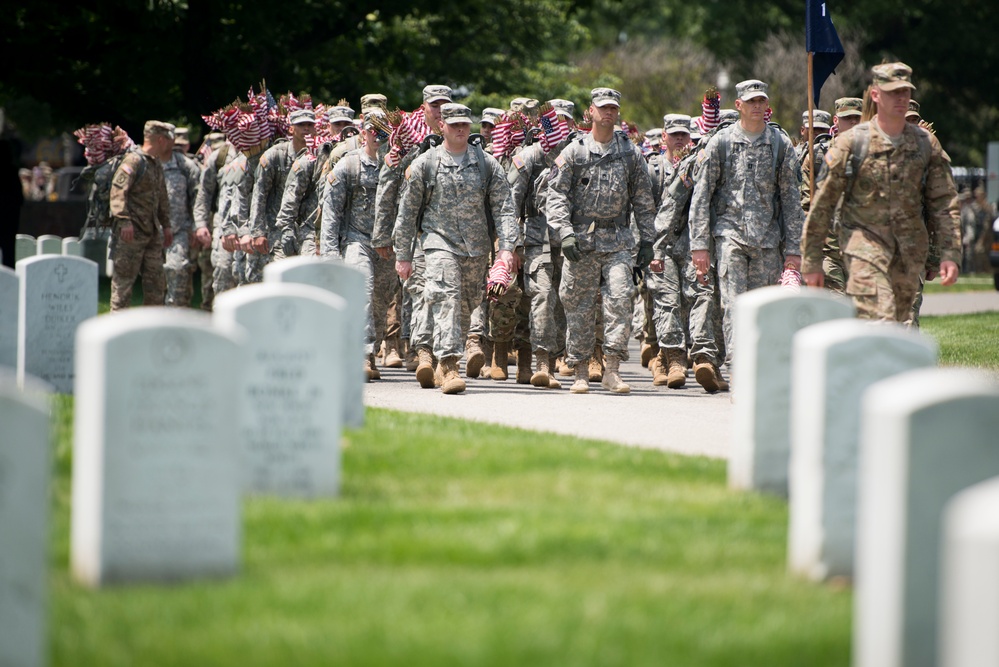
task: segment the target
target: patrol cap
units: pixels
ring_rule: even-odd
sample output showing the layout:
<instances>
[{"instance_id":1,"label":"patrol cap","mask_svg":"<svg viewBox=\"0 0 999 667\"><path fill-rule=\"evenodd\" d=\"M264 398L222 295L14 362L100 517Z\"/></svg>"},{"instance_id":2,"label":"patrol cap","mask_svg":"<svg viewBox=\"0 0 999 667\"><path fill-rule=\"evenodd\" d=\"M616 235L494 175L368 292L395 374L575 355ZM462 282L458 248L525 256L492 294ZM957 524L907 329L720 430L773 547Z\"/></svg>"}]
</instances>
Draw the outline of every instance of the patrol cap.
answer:
<instances>
[{"instance_id":1,"label":"patrol cap","mask_svg":"<svg viewBox=\"0 0 999 667\"><path fill-rule=\"evenodd\" d=\"M620 107L621 93L611 88L600 87L592 89L591 94L591 98L593 106L601 107L609 105Z\"/></svg>"},{"instance_id":2,"label":"patrol cap","mask_svg":"<svg viewBox=\"0 0 999 667\"><path fill-rule=\"evenodd\" d=\"M501 109L492 107L488 107L483 110L481 116L481 123L488 123L494 126L498 123L500 118L504 115L504 111Z\"/></svg>"},{"instance_id":3,"label":"patrol cap","mask_svg":"<svg viewBox=\"0 0 999 667\"><path fill-rule=\"evenodd\" d=\"M575 118L574 117L575 104L571 101L559 98L555 98L547 102L555 109L556 114L571 119Z\"/></svg>"},{"instance_id":4,"label":"patrol cap","mask_svg":"<svg viewBox=\"0 0 999 667\"><path fill-rule=\"evenodd\" d=\"M204 137L204 141L208 143L214 149L218 147L223 144L226 140L225 134L221 132L213 132L208 134Z\"/></svg>"},{"instance_id":5,"label":"patrol cap","mask_svg":"<svg viewBox=\"0 0 999 667\"><path fill-rule=\"evenodd\" d=\"M435 85L427 85L423 90L423 98L424 102L429 103L440 101L451 102L452 90L449 86L443 85Z\"/></svg>"},{"instance_id":6,"label":"patrol cap","mask_svg":"<svg viewBox=\"0 0 999 667\"><path fill-rule=\"evenodd\" d=\"M335 106L329 108L327 112L328 122L333 123L342 122L353 123L355 115L354 110L346 106Z\"/></svg>"},{"instance_id":7,"label":"patrol cap","mask_svg":"<svg viewBox=\"0 0 999 667\"><path fill-rule=\"evenodd\" d=\"M516 97L511 100L510 105L510 111L522 111L525 109L528 102L531 98L523 97Z\"/></svg>"},{"instance_id":8,"label":"patrol cap","mask_svg":"<svg viewBox=\"0 0 999 667\"><path fill-rule=\"evenodd\" d=\"M736 86L736 93L738 98L743 101L748 101L755 98L761 97L769 99L768 92L769 85L764 82L759 80L752 79L740 82Z\"/></svg>"},{"instance_id":9,"label":"patrol cap","mask_svg":"<svg viewBox=\"0 0 999 667\"><path fill-rule=\"evenodd\" d=\"M653 128L645 132L645 138L648 143L652 145L660 145L662 137L663 132L663 128Z\"/></svg>"},{"instance_id":10,"label":"patrol cap","mask_svg":"<svg viewBox=\"0 0 999 667\"><path fill-rule=\"evenodd\" d=\"M364 129L377 129L388 130L388 119L384 110L378 107L369 107L365 114L362 123Z\"/></svg>"},{"instance_id":11,"label":"patrol cap","mask_svg":"<svg viewBox=\"0 0 999 667\"><path fill-rule=\"evenodd\" d=\"M387 109L387 98L384 94L377 93L367 94L362 96L360 101L362 113L372 108L376 108Z\"/></svg>"},{"instance_id":12,"label":"patrol cap","mask_svg":"<svg viewBox=\"0 0 999 667\"><path fill-rule=\"evenodd\" d=\"M165 136L170 139L175 139L175 125L166 122L155 120L148 120L144 126L144 136L155 135Z\"/></svg>"},{"instance_id":13,"label":"patrol cap","mask_svg":"<svg viewBox=\"0 0 999 667\"><path fill-rule=\"evenodd\" d=\"M913 116L920 117L920 104L915 100L910 100L908 106L906 114L906 118Z\"/></svg>"},{"instance_id":14,"label":"patrol cap","mask_svg":"<svg viewBox=\"0 0 999 667\"><path fill-rule=\"evenodd\" d=\"M814 120L813 124L814 128L828 130L831 128L832 118L828 112L821 110L813 110L813 114ZM806 127L808 126L808 110L802 113L802 125Z\"/></svg>"},{"instance_id":15,"label":"patrol cap","mask_svg":"<svg viewBox=\"0 0 999 667\"><path fill-rule=\"evenodd\" d=\"M189 134L189 128L185 127L176 127L174 133L175 141L179 143L190 143Z\"/></svg>"},{"instance_id":16,"label":"patrol cap","mask_svg":"<svg viewBox=\"0 0 999 667\"><path fill-rule=\"evenodd\" d=\"M288 118L291 125L310 123L316 123L314 110L306 109L296 109L289 114Z\"/></svg>"},{"instance_id":17,"label":"patrol cap","mask_svg":"<svg viewBox=\"0 0 999 667\"><path fill-rule=\"evenodd\" d=\"M455 103L448 103L441 106L441 115L444 122L448 124L467 123L472 123L470 108L464 105Z\"/></svg>"},{"instance_id":18,"label":"patrol cap","mask_svg":"<svg viewBox=\"0 0 999 667\"><path fill-rule=\"evenodd\" d=\"M734 109L721 109L719 116L719 123L722 123L730 121L735 121L739 120L739 112Z\"/></svg>"},{"instance_id":19,"label":"patrol cap","mask_svg":"<svg viewBox=\"0 0 999 667\"><path fill-rule=\"evenodd\" d=\"M873 78L874 85L883 90L889 91L907 87L915 91L915 87L911 81L912 69L904 63L897 62L878 65L872 68Z\"/></svg>"},{"instance_id":20,"label":"patrol cap","mask_svg":"<svg viewBox=\"0 0 999 667\"><path fill-rule=\"evenodd\" d=\"M835 115L840 118L855 116L861 116L863 112L863 99L854 97L845 97L835 100Z\"/></svg>"},{"instance_id":21,"label":"patrol cap","mask_svg":"<svg viewBox=\"0 0 999 667\"><path fill-rule=\"evenodd\" d=\"M668 114L664 116L664 132L667 134L683 133L690 134L691 118L689 115L679 114Z\"/></svg>"}]
</instances>

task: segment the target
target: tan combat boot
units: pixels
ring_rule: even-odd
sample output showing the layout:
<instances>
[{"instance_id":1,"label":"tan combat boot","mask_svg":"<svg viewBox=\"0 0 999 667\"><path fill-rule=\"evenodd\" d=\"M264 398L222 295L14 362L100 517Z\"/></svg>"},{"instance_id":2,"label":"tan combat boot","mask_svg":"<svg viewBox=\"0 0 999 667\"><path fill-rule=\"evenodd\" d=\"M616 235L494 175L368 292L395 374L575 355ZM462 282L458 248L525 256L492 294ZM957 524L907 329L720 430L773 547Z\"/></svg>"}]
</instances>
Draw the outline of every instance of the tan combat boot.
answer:
<instances>
[{"instance_id":1,"label":"tan combat boot","mask_svg":"<svg viewBox=\"0 0 999 667\"><path fill-rule=\"evenodd\" d=\"M370 381L380 379L380 374L375 363L375 356L373 353L366 356L364 362L364 370L366 378L366 381Z\"/></svg>"},{"instance_id":2,"label":"tan combat boot","mask_svg":"<svg viewBox=\"0 0 999 667\"><path fill-rule=\"evenodd\" d=\"M465 373L467 378L478 378L485 361L485 356L481 346L479 336L474 334L469 336L466 342L466 360Z\"/></svg>"},{"instance_id":3,"label":"tan combat boot","mask_svg":"<svg viewBox=\"0 0 999 667\"><path fill-rule=\"evenodd\" d=\"M393 337L385 340L385 352L383 365L387 368L402 368L404 362L399 350L400 344L398 337Z\"/></svg>"},{"instance_id":4,"label":"tan combat boot","mask_svg":"<svg viewBox=\"0 0 999 667\"><path fill-rule=\"evenodd\" d=\"M656 358L660 351L659 343L654 340L651 343L643 342L641 348L641 362L643 367L648 367L652 360Z\"/></svg>"},{"instance_id":5,"label":"tan combat boot","mask_svg":"<svg viewBox=\"0 0 999 667\"><path fill-rule=\"evenodd\" d=\"M685 350L671 348L666 350L667 381L666 383L669 388L679 388L685 386L687 368L686 359L687 356Z\"/></svg>"},{"instance_id":6,"label":"tan combat boot","mask_svg":"<svg viewBox=\"0 0 999 667\"><path fill-rule=\"evenodd\" d=\"M585 361L578 361L575 367L575 380L570 388L570 392L576 394L584 394L589 392L589 378L588 363Z\"/></svg>"},{"instance_id":7,"label":"tan combat boot","mask_svg":"<svg viewBox=\"0 0 999 667\"><path fill-rule=\"evenodd\" d=\"M493 363L491 369L491 379L499 381L504 381L508 379L507 367L508 365L508 343L496 341L494 345Z\"/></svg>"},{"instance_id":8,"label":"tan combat boot","mask_svg":"<svg viewBox=\"0 0 999 667\"><path fill-rule=\"evenodd\" d=\"M588 364L588 379L592 382L598 382L602 381L604 372L604 356L601 348L598 344Z\"/></svg>"},{"instance_id":9,"label":"tan combat boot","mask_svg":"<svg viewBox=\"0 0 999 667\"><path fill-rule=\"evenodd\" d=\"M536 361L536 370L530 379L530 385L541 388L548 388L552 379L549 367L549 356L547 351L539 349L534 354Z\"/></svg>"},{"instance_id":10,"label":"tan combat boot","mask_svg":"<svg viewBox=\"0 0 999 667\"><path fill-rule=\"evenodd\" d=\"M405 353L405 367L408 372L413 372L417 369L419 362L417 355L416 348L410 345L408 341L404 341L406 350Z\"/></svg>"},{"instance_id":11,"label":"tan combat boot","mask_svg":"<svg viewBox=\"0 0 999 667\"><path fill-rule=\"evenodd\" d=\"M575 374L573 370L566 364L564 356L560 355L556 359L555 365L558 375L565 377L571 377Z\"/></svg>"},{"instance_id":12,"label":"tan combat boot","mask_svg":"<svg viewBox=\"0 0 999 667\"><path fill-rule=\"evenodd\" d=\"M653 377L653 386L663 386L668 384L668 369L669 365L668 360L667 350L661 348L659 352L650 362L649 369Z\"/></svg>"},{"instance_id":13,"label":"tan combat boot","mask_svg":"<svg viewBox=\"0 0 999 667\"><path fill-rule=\"evenodd\" d=\"M480 372L480 377L487 378L491 377L491 372L494 349L494 345L492 341L485 337L481 337L480 340L481 346L484 356L485 362Z\"/></svg>"},{"instance_id":14,"label":"tan combat boot","mask_svg":"<svg viewBox=\"0 0 999 667\"><path fill-rule=\"evenodd\" d=\"M697 355L694 359L694 372L696 381L709 393L714 393L718 391L727 391L729 387L728 383L723 379L720 371L714 363L705 355Z\"/></svg>"},{"instance_id":15,"label":"tan combat boot","mask_svg":"<svg viewBox=\"0 0 999 667\"><path fill-rule=\"evenodd\" d=\"M416 377L419 383L422 388L432 388L435 386L434 381L434 369L432 353L428 347L424 346L419 346L416 351L418 359L418 365L416 369Z\"/></svg>"},{"instance_id":16,"label":"tan combat boot","mask_svg":"<svg viewBox=\"0 0 999 667\"><path fill-rule=\"evenodd\" d=\"M614 393L626 394L630 393L630 386L623 381L619 373L619 358L615 355L607 355L605 360L606 368L603 374L603 379L601 383L603 388Z\"/></svg>"},{"instance_id":17,"label":"tan combat boot","mask_svg":"<svg viewBox=\"0 0 999 667\"><path fill-rule=\"evenodd\" d=\"M533 375L531 370L532 352L529 344L522 344L518 346L517 355L517 371L516 380L517 384L531 384Z\"/></svg>"},{"instance_id":18,"label":"tan combat boot","mask_svg":"<svg viewBox=\"0 0 999 667\"><path fill-rule=\"evenodd\" d=\"M441 358L439 366L442 370L442 383L441 388L443 394L457 394L465 391L466 385L459 373L458 366L458 356Z\"/></svg>"}]
</instances>

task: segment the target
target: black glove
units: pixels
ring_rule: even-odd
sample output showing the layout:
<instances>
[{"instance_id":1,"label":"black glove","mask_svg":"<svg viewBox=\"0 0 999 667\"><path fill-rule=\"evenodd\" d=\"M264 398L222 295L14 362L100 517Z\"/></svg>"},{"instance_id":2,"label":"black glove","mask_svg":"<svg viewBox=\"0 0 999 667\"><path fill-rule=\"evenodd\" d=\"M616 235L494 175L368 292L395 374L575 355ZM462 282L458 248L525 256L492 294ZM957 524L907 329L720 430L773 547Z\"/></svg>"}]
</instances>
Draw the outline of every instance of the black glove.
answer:
<instances>
[{"instance_id":1,"label":"black glove","mask_svg":"<svg viewBox=\"0 0 999 667\"><path fill-rule=\"evenodd\" d=\"M574 234L572 234L563 239L561 245L563 256L571 262L578 262L581 258L581 254L578 248L576 238Z\"/></svg>"},{"instance_id":2,"label":"black glove","mask_svg":"<svg viewBox=\"0 0 999 667\"><path fill-rule=\"evenodd\" d=\"M654 259L654 255L653 244L650 242L645 241L641 242L637 256L637 267L643 269L648 266L650 262Z\"/></svg>"}]
</instances>

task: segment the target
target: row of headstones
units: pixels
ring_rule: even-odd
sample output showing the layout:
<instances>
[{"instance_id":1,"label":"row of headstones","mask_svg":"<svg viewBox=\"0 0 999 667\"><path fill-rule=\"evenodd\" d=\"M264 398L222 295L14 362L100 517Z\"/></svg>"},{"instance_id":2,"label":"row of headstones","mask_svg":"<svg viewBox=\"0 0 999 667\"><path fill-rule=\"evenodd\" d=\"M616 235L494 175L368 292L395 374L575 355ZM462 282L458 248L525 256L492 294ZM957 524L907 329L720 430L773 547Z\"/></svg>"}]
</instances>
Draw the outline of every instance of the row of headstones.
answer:
<instances>
[{"instance_id":1,"label":"row of headstones","mask_svg":"<svg viewBox=\"0 0 999 667\"><path fill-rule=\"evenodd\" d=\"M76 237L68 237L62 238L55 235L43 235L37 238L26 234L17 234L15 245L15 263L37 255L64 255L86 257L98 263L100 274L110 277L113 271L113 263L109 256L109 245L107 235L111 232L107 231L99 233L91 228L91 232L85 234L83 239Z\"/></svg>"},{"instance_id":2,"label":"row of headstones","mask_svg":"<svg viewBox=\"0 0 999 667\"><path fill-rule=\"evenodd\" d=\"M855 581L853 663L857 667L886 667L999 665L999 384L993 376L975 370L935 368L939 349L932 339L899 325L856 321L851 302L821 290L806 289L796 294L779 287L747 293L737 302L735 324L733 448L729 464L729 483L732 488L757 490L789 497L788 563L790 572L819 582L841 577Z\"/></svg>"},{"instance_id":3,"label":"row of headstones","mask_svg":"<svg viewBox=\"0 0 999 667\"><path fill-rule=\"evenodd\" d=\"M337 260L297 256L267 266L262 284L245 286L218 296L212 315L182 309L144 308L88 319L76 334L71 533L71 567L74 577L84 585L177 580L231 575L238 570L241 547L241 500L245 495L264 494L291 497L326 497L338 494L341 427L363 425L362 372L365 296L363 274ZM29 375L21 381L22 391L0 377L0 590L0 664L40 665L43 657L46 566L49 414L46 399Z\"/></svg>"}]
</instances>

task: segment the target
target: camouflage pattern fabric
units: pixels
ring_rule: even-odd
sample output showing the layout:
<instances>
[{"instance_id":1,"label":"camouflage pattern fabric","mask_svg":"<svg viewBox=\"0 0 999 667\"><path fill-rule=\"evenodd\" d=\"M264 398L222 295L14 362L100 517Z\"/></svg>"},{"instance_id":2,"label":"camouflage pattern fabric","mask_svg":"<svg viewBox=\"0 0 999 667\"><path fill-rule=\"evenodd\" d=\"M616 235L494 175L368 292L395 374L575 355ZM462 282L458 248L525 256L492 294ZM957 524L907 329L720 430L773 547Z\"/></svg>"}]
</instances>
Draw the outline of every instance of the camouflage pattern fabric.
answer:
<instances>
[{"instance_id":1,"label":"camouflage pattern fabric","mask_svg":"<svg viewBox=\"0 0 999 667\"><path fill-rule=\"evenodd\" d=\"M316 220L319 204L319 188L316 179L317 160L311 158L307 151L303 150L295 159L287 176L275 224L278 230L279 242L272 252L275 259L302 254L309 254L309 248L315 253L316 237Z\"/></svg>"},{"instance_id":2,"label":"camouflage pattern fabric","mask_svg":"<svg viewBox=\"0 0 999 667\"><path fill-rule=\"evenodd\" d=\"M245 171L235 171L238 179L232 210L230 216L233 220L237 236L253 235L250 220L257 170L262 154L258 153L247 157L244 165ZM237 285L248 284L254 282L261 282L264 262L252 260L255 254L238 250L233 253L233 277Z\"/></svg>"},{"instance_id":3,"label":"camouflage pattern fabric","mask_svg":"<svg viewBox=\"0 0 999 667\"><path fill-rule=\"evenodd\" d=\"M578 262L564 262L560 294L567 318L566 361L570 367L586 362L592 355L597 341L594 324L598 313L598 295L602 297L603 335L603 350L606 355L614 355L623 360L628 360L628 341L631 331L633 285L630 251L620 250L615 252L603 253L597 252L585 253Z\"/></svg>"},{"instance_id":4,"label":"camouflage pattern fabric","mask_svg":"<svg viewBox=\"0 0 999 667\"><path fill-rule=\"evenodd\" d=\"M426 249L425 297L429 306L433 322L433 352L438 359L463 355L466 335L469 325L466 313L470 313L482 299L484 288L483 277L488 268L489 255L461 256L443 249Z\"/></svg>"},{"instance_id":5,"label":"camouflage pattern fabric","mask_svg":"<svg viewBox=\"0 0 999 667\"><path fill-rule=\"evenodd\" d=\"M426 257L421 246L417 246L414 252L412 273L403 285L404 289L411 297L410 340L410 347L425 346L433 350L433 336L434 330L432 313L428 302L425 297L426 275Z\"/></svg>"},{"instance_id":6,"label":"camouflage pattern fabric","mask_svg":"<svg viewBox=\"0 0 999 667\"><path fill-rule=\"evenodd\" d=\"M290 140L280 140L262 154L255 169L249 217L249 234L255 238L266 237L271 248L275 248L280 240L280 230L277 226L277 218L284 193L286 180L296 157L296 152Z\"/></svg>"},{"instance_id":7,"label":"camouflage pattern fabric","mask_svg":"<svg viewBox=\"0 0 999 667\"><path fill-rule=\"evenodd\" d=\"M343 255L344 263L361 271L365 277L366 298L365 305L366 327L365 354L375 354L385 337L387 309L392 296L393 280L398 281L393 261L381 259L368 243L356 242L348 242Z\"/></svg>"},{"instance_id":8,"label":"camouflage pattern fabric","mask_svg":"<svg viewBox=\"0 0 999 667\"><path fill-rule=\"evenodd\" d=\"M376 191L379 183L379 163L362 151L353 151L344 157L327 176L323 194L322 213L323 217L320 248L323 255L342 253L341 243L362 243L372 248L371 235L374 225ZM349 198L350 209L346 210Z\"/></svg>"},{"instance_id":9,"label":"camouflage pattern fabric","mask_svg":"<svg viewBox=\"0 0 999 667\"><path fill-rule=\"evenodd\" d=\"M158 230L152 234L139 233L137 229L133 242L127 243L119 239L116 248L113 268L110 309L115 311L130 307L133 288L136 280L141 272L143 291L143 305L151 306L164 305L165 300L166 284L163 263L163 236Z\"/></svg>"},{"instance_id":10,"label":"camouflage pattern fabric","mask_svg":"<svg viewBox=\"0 0 999 667\"><path fill-rule=\"evenodd\" d=\"M194 225L193 210L201 174L196 162L175 150L170 160L163 164L163 170L168 196L171 225L173 236L171 244L166 253L164 270L166 277L167 290L165 304L169 306L189 307L193 296L193 266L191 262L190 243Z\"/></svg>"},{"instance_id":11,"label":"camouflage pattern fabric","mask_svg":"<svg viewBox=\"0 0 999 667\"><path fill-rule=\"evenodd\" d=\"M714 271L717 270L717 281L720 298L725 346L731 360L733 324L733 304L738 296L748 291L777 284L783 268L783 258L778 248L767 248L747 247L730 237L722 237L716 240Z\"/></svg>"},{"instance_id":12,"label":"camouflage pattern fabric","mask_svg":"<svg viewBox=\"0 0 999 667\"><path fill-rule=\"evenodd\" d=\"M823 261L824 287L838 294L845 295L845 270L842 255L839 248L838 231L840 226L838 210L834 215L833 223L823 249ZM811 195L811 169L808 161L804 159L801 163L802 178L801 189L801 203L806 216L810 209ZM814 162L818 170L822 167L832 139L830 135L821 135L822 142L817 136L814 154Z\"/></svg>"},{"instance_id":13,"label":"camouflage pattern fabric","mask_svg":"<svg viewBox=\"0 0 999 667\"><path fill-rule=\"evenodd\" d=\"M414 147L403 157L398 165L392 166L383 161L380 166L379 177L375 200L375 218L371 235L372 247L392 247L394 225L397 218L400 193L404 180L405 173L414 160L420 155L418 147Z\"/></svg>"}]
</instances>

